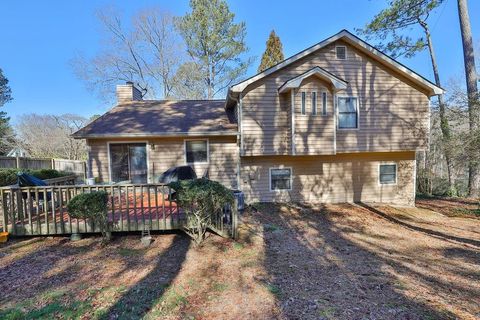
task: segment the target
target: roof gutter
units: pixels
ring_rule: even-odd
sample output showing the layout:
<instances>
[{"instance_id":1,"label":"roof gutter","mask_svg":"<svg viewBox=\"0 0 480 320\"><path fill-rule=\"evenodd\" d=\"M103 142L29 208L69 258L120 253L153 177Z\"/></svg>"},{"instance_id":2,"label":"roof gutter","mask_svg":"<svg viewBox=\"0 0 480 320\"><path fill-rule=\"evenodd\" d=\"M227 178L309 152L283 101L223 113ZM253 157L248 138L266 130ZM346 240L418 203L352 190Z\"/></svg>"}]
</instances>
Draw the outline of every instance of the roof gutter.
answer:
<instances>
[{"instance_id":1,"label":"roof gutter","mask_svg":"<svg viewBox=\"0 0 480 320\"><path fill-rule=\"evenodd\" d=\"M238 131L233 131L229 132L177 132L167 133L163 132L159 133L151 133L147 134L143 133L133 133L111 134L81 134L77 135L75 134L71 136L75 139L79 139L110 138L131 138L160 137L158 138L165 137L181 137L204 136L237 136L239 135Z\"/></svg>"}]
</instances>

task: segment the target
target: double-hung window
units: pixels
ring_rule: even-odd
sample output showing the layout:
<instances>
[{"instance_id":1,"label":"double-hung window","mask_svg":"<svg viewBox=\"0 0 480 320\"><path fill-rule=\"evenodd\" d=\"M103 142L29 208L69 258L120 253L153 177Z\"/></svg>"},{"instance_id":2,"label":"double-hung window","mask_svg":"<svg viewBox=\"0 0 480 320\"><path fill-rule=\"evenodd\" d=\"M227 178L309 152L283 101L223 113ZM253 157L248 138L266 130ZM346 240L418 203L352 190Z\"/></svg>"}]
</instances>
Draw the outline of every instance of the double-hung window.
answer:
<instances>
[{"instance_id":1,"label":"double-hung window","mask_svg":"<svg viewBox=\"0 0 480 320\"><path fill-rule=\"evenodd\" d=\"M185 140L185 158L187 164L202 163L208 163L208 140Z\"/></svg>"},{"instance_id":2,"label":"double-hung window","mask_svg":"<svg viewBox=\"0 0 480 320\"><path fill-rule=\"evenodd\" d=\"M270 168L270 189L271 191L280 190L291 190L292 184L292 172L291 168Z\"/></svg>"},{"instance_id":3,"label":"double-hung window","mask_svg":"<svg viewBox=\"0 0 480 320\"><path fill-rule=\"evenodd\" d=\"M380 164L379 167L379 183L383 185L384 184L396 184L397 176L397 165L395 164Z\"/></svg>"},{"instance_id":4,"label":"double-hung window","mask_svg":"<svg viewBox=\"0 0 480 320\"><path fill-rule=\"evenodd\" d=\"M338 129L353 129L358 128L358 116L359 112L358 107L358 99L354 97L338 97L337 110L338 108Z\"/></svg>"}]
</instances>

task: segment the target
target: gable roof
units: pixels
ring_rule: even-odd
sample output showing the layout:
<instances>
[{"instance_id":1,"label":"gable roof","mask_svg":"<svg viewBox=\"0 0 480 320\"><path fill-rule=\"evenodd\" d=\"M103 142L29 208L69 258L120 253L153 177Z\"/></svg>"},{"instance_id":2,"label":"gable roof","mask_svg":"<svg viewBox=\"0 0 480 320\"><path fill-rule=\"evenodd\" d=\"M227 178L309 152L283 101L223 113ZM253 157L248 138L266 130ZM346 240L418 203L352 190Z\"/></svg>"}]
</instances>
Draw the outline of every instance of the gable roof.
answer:
<instances>
[{"instance_id":1,"label":"gable roof","mask_svg":"<svg viewBox=\"0 0 480 320\"><path fill-rule=\"evenodd\" d=\"M279 94L280 93L290 90L288 89L296 88L300 87L302 81L307 78L314 75L320 77L320 78L329 81L333 85L336 90L343 90L347 88L348 82L340 78L328 71L318 66L317 66L285 82L278 90Z\"/></svg>"},{"instance_id":2,"label":"gable roof","mask_svg":"<svg viewBox=\"0 0 480 320\"><path fill-rule=\"evenodd\" d=\"M233 110L224 110L225 100L151 100L149 101L134 101L117 105L106 113L72 135L76 138L135 137L180 136L202 136L225 135L236 135L238 130Z\"/></svg>"},{"instance_id":3,"label":"gable roof","mask_svg":"<svg viewBox=\"0 0 480 320\"><path fill-rule=\"evenodd\" d=\"M344 40L348 43L357 48L366 54L393 68L408 79L422 87L429 90L430 96L441 94L445 91L444 90L425 78L399 62L390 57L353 34L346 30L343 30L338 33L292 56L262 72L230 87L228 97L229 99L232 93L240 93L249 85L273 73L318 50L340 39Z\"/></svg>"}]
</instances>

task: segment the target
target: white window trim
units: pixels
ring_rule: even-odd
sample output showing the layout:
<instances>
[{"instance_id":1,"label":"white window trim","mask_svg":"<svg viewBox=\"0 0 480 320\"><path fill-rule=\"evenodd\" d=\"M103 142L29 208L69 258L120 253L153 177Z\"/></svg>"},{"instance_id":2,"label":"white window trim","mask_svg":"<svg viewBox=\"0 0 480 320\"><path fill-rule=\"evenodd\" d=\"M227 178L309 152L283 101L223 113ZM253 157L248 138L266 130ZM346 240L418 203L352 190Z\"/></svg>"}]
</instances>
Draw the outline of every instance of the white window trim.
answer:
<instances>
[{"instance_id":1,"label":"white window trim","mask_svg":"<svg viewBox=\"0 0 480 320\"><path fill-rule=\"evenodd\" d=\"M187 166L188 165L209 164L210 156L210 150L209 139L184 139L184 162ZM187 162L187 154L186 145L188 141L206 141L207 143L207 161L205 162Z\"/></svg>"},{"instance_id":2,"label":"white window trim","mask_svg":"<svg viewBox=\"0 0 480 320\"><path fill-rule=\"evenodd\" d=\"M282 167L273 167L269 168L269 188L270 192L280 192L291 191L293 187L293 172L292 167L286 167L280 166ZM288 189L272 189L272 185L271 174L272 170L276 170L274 169L289 169L290 171L290 188Z\"/></svg>"},{"instance_id":3,"label":"white window trim","mask_svg":"<svg viewBox=\"0 0 480 320\"><path fill-rule=\"evenodd\" d=\"M335 47L335 58L338 60L347 60L347 47L344 45L338 45L336 46ZM345 58L343 59L338 57L337 52L337 48L344 48L345 50Z\"/></svg>"},{"instance_id":4,"label":"white window trim","mask_svg":"<svg viewBox=\"0 0 480 320\"><path fill-rule=\"evenodd\" d=\"M322 108L321 113L322 116L327 116L328 114L328 92L326 91L322 91L321 93L321 97L322 101L321 104ZM325 94L325 106L323 103L323 97Z\"/></svg>"},{"instance_id":5,"label":"white window trim","mask_svg":"<svg viewBox=\"0 0 480 320\"><path fill-rule=\"evenodd\" d=\"M336 99L337 99L336 103L337 107L336 110L337 126L337 130L359 130L360 128L360 104L358 96L341 95L337 95ZM354 98L356 99L357 117L357 127L355 128L341 128L339 122L338 118L339 114L338 101L341 98Z\"/></svg>"},{"instance_id":6,"label":"white window trim","mask_svg":"<svg viewBox=\"0 0 480 320\"><path fill-rule=\"evenodd\" d=\"M378 185L381 186L393 186L397 185L398 179L398 164L395 162L382 162L378 164ZM380 178L380 167L383 165L395 165L395 182L393 183L381 183Z\"/></svg>"},{"instance_id":7,"label":"white window trim","mask_svg":"<svg viewBox=\"0 0 480 320\"><path fill-rule=\"evenodd\" d=\"M147 173L147 183L151 183L150 166L150 149L151 147L148 141L124 140L126 141L107 141L107 147L108 169L108 175L109 181L110 183L114 183L112 180L112 169L111 158L110 145L113 144L141 144L145 143L146 145L146 151Z\"/></svg>"},{"instance_id":8,"label":"white window trim","mask_svg":"<svg viewBox=\"0 0 480 320\"><path fill-rule=\"evenodd\" d=\"M307 92L305 91L300 91L300 115L305 116L307 115ZM304 113L302 112L303 102L303 95L305 95L305 101L304 108L305 106L305 111Z\"/></svg>"},{"instance_id":9,"label":"white window trim","mask_svg":"<svg viewBox=\"0 0 480 320\"><path fill-rule=\"evenodd\" d=\"M316 90L312 90L310 94L311 108L311 115L316 116L318 115L318 92ZM315 93L315 105L313 105L313 96Z\"/></svg>"}]
</instances>

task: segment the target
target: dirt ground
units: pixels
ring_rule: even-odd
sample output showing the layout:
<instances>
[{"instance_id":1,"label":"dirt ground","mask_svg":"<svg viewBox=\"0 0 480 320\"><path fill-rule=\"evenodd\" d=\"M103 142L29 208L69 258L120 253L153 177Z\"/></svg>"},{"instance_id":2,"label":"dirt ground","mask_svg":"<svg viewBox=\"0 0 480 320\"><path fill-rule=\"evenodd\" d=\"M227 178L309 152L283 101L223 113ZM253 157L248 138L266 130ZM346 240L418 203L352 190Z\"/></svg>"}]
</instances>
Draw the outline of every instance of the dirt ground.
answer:
<instances>
[{"instance_id":1,"label":"dirt ground","mask_svg":"<svg viewBox=\"0 0 480 320\"><path fill-rule=\"evenodd\" d=\"M237 242L211 235L202 248L197 248L182 234L155 235L153 244L148 249L142 248L138 235L120 236L104 247L97 238L88 238L75 242L62 238L31 238L19 239L0 245L0 319L313 319L480 319L480 219L453 217L427 209L345 204L316 207L281 204L260 204L242 216L241 237Z\"/></svg>"},{"instance_id":2,"label":"dirt ground","mask_svg":"<svg viewBox=\"0 0 480 320\"><path fill-rule=\"evenodd\" d=\"M423 208L439 212L445 215L451 216L455 216L476 218L480 218L480 199L452 198L435 198L420 198L416 200L416 207Z\"/></svg>"}]
</instances>

